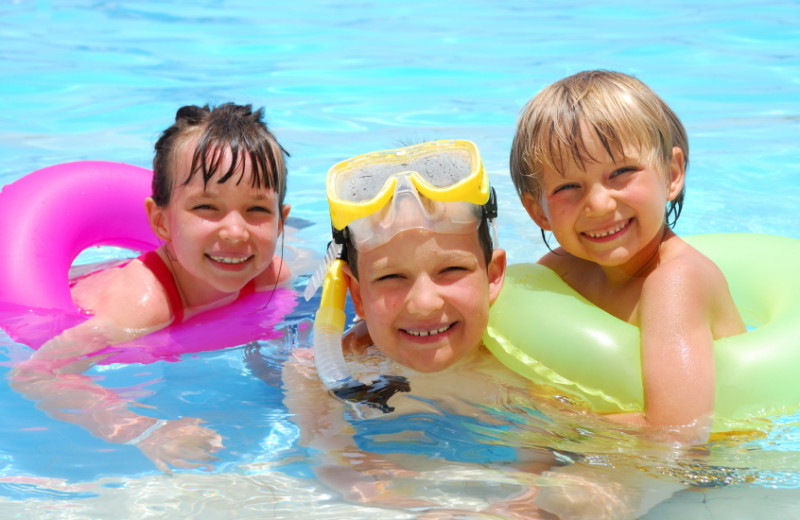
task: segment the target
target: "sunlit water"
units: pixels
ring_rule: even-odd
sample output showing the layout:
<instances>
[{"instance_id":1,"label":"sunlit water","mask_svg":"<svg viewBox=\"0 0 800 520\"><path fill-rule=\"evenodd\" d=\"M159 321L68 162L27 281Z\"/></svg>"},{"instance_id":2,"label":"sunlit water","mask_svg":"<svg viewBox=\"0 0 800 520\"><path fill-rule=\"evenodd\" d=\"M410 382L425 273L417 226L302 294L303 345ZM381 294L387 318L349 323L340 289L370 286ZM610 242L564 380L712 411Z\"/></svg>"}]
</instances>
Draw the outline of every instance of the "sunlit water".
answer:
<instances>
[{"instance_id":1,"label":"sunlit water","mask_svg":"<svg viewBox=\"0 0 800 520\"><path fill-rule=\"evenodd\" d=\"M676 230L681 234L727 231L764 232L800 238L800 153L800 6L795 2L555 2L306 2L61 2L17 0L0 5L0 185L46 165L82 159L104 159L149 166L154 141L182 104L234 101L265 107L269 124L291 155L288 200L296 229L286 246L322 256L330 227L321 184L329 165L352 155L424 139L463 138L477 142L500 199L500 241L513 262L534 260L545 250L538 232L520 206L508 177L507 158L518 108L544 85L584 68L610 68L634 74L652 86L682 117L692 142L687 201ZM572 409L517 398L495 403L460 403L457 412L452 396L427 405L427 414L383 420L350 418L373 435L363 438L366 449L404 453L416 477L398 476L390 487L401 496L432 501L433 507L371 507L344 499L317 478L313 470L325 457L301 445L299 428L285 404L281 368L293 348L308 346L308 326L316 301L300 303L278 328L283 337L233 349L188 355L179 361L97 367L90 372L103 386L130 391L159 418L199 417L225 437L214 471L178 470L171 476L160 473L136 448L105 443L75 426L52 419L3 384L0 460L0 512L3 518L371 518L445 518L455 509L465 518L518 518L504 503L537 488L574 497L591 492L595 518L605 506L648 518L800 518L800 434L793 417L778 418L755 435L716 439L702 450L681 451L644 443L636 437L592 421ZM513 470L519 453L543 448L558 452L560 471L542 476ZM31 351L0 335L3 372ZM121 251L88 251L85 262L121 255ZM307 279L300 276L294 286L301 291Z\"/></svg>"}]
</instances>

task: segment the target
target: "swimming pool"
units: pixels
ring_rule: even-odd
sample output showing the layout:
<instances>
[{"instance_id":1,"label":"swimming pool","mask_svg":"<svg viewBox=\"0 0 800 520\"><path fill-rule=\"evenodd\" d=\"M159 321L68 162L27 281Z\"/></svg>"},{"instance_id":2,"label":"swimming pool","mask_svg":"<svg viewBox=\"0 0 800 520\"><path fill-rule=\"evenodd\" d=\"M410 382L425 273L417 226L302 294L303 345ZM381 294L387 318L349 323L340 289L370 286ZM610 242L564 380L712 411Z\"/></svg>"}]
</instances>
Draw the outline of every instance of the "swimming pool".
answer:
<instances>
[{"instance_id":1,"label":"swimming pool","mask_svg":"<svg viewBox=\"0 0 800 520\"><path fill-rule=\"evenodd\" d=\"M458 137L476 141L500 198L500 241L514 263L535 258L545 250L538 233L522 209L507 176L507 158L517 110L545 84L584 68L609 68L635 74L662 96L682 118L692 142L686 206L676 229L681 234L726 231L765 232L800 238L798 132L800 125L800 8L796 2L598 2L465 1L457 2L113 2L17 0L0 6L0 176L3 185L45 165L84 159L116 160L148 167L153 143L180 104L233 101L265 106L268 122L291 155L288 197L297 229L291 245L322 254L328 229L327 209L321 193L323 172L342 158L415 140ZM0 510L5 518L288 518L416 518L419 512L410 508L380 509L347 503L317 480L309 469L318 456L297 443L299 432L284 405L279 368L291 347L307 341L307 321L314 311L314 301L299 304L280 328L283 338L235 349L186 355L181 361L96 368L91 374L165 415L200 417L226 438L214 472L178 471L171 477L159 473L135 448L104 443L74 426L50 419L2 383L3 421L0 454ZM503 464L448 460L454 437L464 436L480 448L535 444L556 447L597 471L596 481L619 479L662 502L646 518L722 518L795 517L800 501L800 449L795 418L787 418L761 439L715 441L706 455L678 453L638 444L623 433L600 430L592 435L580 421L554 423L530 409L495 409L510 431L525 431L527 437L500 436L439 404L434 414L392 426L416 432L430 425L419 453L431 461L405 489L434 498L441 506L480 512L483 503L516 493L532 483L570 488L567 480L536 481L508 472ZM27 348L0 336L2 370L27 355ZM667 489L673 482L691 482L699 492ZM514 518L508 513L474 513L473 518ZM118 252L92 251L85 261L98 260Z\"/></svg>"}]
</instances>

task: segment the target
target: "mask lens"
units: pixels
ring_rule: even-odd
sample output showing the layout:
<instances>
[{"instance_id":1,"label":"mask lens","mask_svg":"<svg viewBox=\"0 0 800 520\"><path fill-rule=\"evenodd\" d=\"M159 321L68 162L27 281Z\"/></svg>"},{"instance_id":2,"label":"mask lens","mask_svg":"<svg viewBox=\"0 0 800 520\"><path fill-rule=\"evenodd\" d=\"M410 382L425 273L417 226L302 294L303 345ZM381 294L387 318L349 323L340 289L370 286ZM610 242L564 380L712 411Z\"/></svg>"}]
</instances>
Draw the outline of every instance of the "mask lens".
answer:
<instances>
[{"instance_id":1,"label":"mask lens","mask_svg":"<svg viewBox=\"0 0 800 520\"><path fill-rule=\"evenodd\" d=\"M371 200L383 189L389 179L399 174L407 173L415 176L424 183L440 188L454 185L466 178L472 173L471 156L466 150L452 149L435 151L419 155L412 155L405 157L401 154L383 155L380 162L374 162L378 157L367 157L345 169L339 171L335 180L336 192L341 199L351 202L361 202Z\"/></svg>"},{"instance_id":2,"label":"mask lens","mask_svg":"<svg viewBox=\"0 0 800 520\"><path fill-rule=\"evenodd\" d=\"M463 150L452 149L428 154L414 158L406 163L407 170L416 172L421 179L436 187L440 188L454 185L468 177L472 171L469 153Z\"/></svg>"},{"instance_id":3,"label":"mask lens","mask_svg":"<svg viewBox=\"0 0 800 520\"><path fill-rule=\"evenodd\" d=\"M339 173L336 179L336 193L342 199L351 202L361 202L370 200L376 196L384 186L389 178L403 170L398 165L387 163L374 163L354 166L347 170Z\"/></svg>"}]
</instances>

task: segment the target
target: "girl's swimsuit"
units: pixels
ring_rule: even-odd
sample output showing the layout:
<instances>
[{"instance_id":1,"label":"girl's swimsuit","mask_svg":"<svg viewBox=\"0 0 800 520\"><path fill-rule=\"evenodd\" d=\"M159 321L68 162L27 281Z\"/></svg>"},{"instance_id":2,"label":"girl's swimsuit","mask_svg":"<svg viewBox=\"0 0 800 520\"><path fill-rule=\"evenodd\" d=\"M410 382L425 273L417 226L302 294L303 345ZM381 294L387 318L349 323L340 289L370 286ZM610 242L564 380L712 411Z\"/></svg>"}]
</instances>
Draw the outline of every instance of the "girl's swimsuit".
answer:
<instances>
[{"instance_id":1,"label":"girl's swimsuit","mask_svg":"<svg viewBox=\"0 0 800 520\"><path fill-rule=\"evenodd\" d=\"M181 323L184 317L184 309L179 290L172 273L162 259L155 250L151 250L140 255L138 258L154 275L164 288L169 304L174 316L174 321L169 325L175 325ZM237 300L249 295L255 292L255 280L251 279L240 291Z\"/></svg>"}]
</instances>

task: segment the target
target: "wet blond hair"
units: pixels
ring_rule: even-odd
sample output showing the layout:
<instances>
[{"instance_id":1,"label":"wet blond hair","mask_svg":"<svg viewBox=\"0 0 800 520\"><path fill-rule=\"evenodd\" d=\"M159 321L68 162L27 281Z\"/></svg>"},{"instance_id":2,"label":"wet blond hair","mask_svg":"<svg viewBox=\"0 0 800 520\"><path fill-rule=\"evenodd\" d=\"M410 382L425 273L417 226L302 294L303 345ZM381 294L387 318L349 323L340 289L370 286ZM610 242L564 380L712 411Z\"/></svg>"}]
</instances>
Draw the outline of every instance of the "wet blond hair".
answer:
<instances>
[{"instance_id":1,"label":"wet blond hair","mask_svg":"<svg viewBox=\"0 0 800 520\"><path fill-rule=\"evenodd\" d=\"M643 158L651 160L663 172L668 172L674 146L683 150L684 168L688 167L689 147L686 132L680 120L664 101L645 84L632 76L617 72L601 70L592 70L574 74L546 87L527 103L521 111L510 154L510 173L519 197L528 192L540 201L542 194L542 171L547 166L562 175L570 161L582 167L584 163L599 161L588 153L583 130L595 135L611 159L616 162L625 158L625 148L637 149ZM685 189L667 205L665 220L672 227L681 213Z\"/></svg>"}]
</instances>

